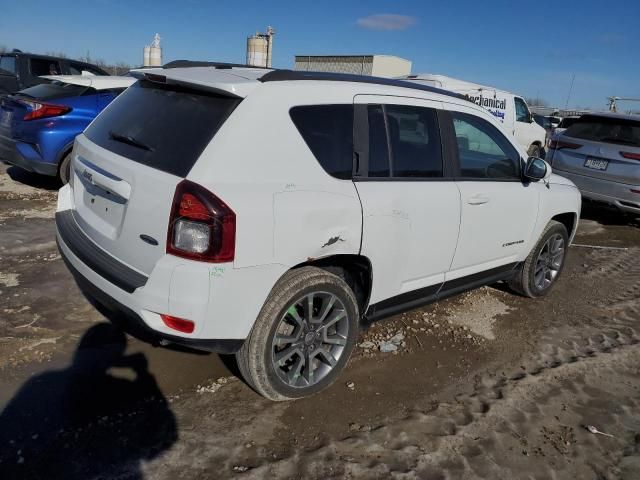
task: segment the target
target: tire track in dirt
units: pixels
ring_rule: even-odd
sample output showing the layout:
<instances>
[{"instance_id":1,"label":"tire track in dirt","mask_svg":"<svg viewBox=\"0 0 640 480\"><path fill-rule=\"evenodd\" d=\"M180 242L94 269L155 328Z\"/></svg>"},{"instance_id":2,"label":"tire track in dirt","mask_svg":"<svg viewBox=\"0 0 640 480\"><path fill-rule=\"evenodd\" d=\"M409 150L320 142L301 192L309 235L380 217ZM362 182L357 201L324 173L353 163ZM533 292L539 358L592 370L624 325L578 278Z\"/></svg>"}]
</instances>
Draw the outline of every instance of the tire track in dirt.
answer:
<instances>
[{"instance_id":1,"label":"tire track in dirt","mask_svg":"<svg viewBox=\"0 0 640 480\"><path fill-rule=\"evenodd\" d=\"M634 414L640 406L637 383L640 358L638 326L640 319L640 262L637 248L617 255L596 255L594 271L606 279L618 293L599 315L587 317L580 328L565 326L560 319L541 333L538 350L498 377L487 375L477 379L472 393L458 396L455 403L441 403L431 408L418 408L404 418L340 440L331 440L315 450L300 452L289 458L257 466L246 474L247 478L300 476L304 478L620 478L623 451L633 451L635 432L640 431L640 418ZM580 426L591 422L617 436L613 439L596 438ZM619 384L620 376L629 380ZM518 477L519 470L528 474Z\"/></svg>"}]
</instances>

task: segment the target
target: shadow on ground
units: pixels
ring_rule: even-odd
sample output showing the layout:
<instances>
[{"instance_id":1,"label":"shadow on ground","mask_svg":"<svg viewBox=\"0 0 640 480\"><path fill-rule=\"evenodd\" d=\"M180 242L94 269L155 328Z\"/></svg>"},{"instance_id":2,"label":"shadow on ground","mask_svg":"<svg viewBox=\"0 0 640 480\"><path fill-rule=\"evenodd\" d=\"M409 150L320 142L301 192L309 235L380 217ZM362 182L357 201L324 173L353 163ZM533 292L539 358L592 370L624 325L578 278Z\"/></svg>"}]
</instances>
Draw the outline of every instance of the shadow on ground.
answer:
<instances>
[{"instance_id":1,"label":"shadow on ground","mask_svg":"<svg viewBox=\"0 0 640 480\"><path fill-rule=\"evenodd\" d=\"M72 363L68 368L39 374L25 383L0 415L0 478L50 479L121 478L133 479L142 478L141 466L143 462L154 458L167 449L177 440L176 420L153 375L149 373L146 356L141 353L125 355L127 341L124 332L108 323L101 323L90 328L82 337L75 351Z\"/></svg>"},{"instance_id":2,"label":"shadow on ground","mask_svg":"<svg viewBox=\"0 0 640 480\"><path fill-rule=\"evenodd\" d=\"M59 179L57 177L53 177L30 172L14 166L8 166L6 171L10 178L15 181L31 187L51 191L56 191L62 186Z\"/></svg>"},{"instance_id":3,"label":"shadow on ground","mask_svg":"<svg viewBox=\"0 0 640 480\"><path fill-rule=\"evenodd\" d=\"M640 227L640 215L636 215L623 212L614 207L610 207L606 205L594 202L583 200L581 215L581 219L586 219L595 221L603 225L624 226L631 226Z\"/></svg>"}]
</instances>

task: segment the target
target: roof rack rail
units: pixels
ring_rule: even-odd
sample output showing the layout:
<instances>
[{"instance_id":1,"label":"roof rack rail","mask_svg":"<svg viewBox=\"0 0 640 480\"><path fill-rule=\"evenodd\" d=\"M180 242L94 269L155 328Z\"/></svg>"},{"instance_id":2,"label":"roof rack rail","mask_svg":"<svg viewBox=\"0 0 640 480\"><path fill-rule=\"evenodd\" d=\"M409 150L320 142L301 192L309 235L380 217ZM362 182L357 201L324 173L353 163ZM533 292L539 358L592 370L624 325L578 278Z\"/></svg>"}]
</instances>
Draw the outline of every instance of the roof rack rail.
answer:
<instances>
[{"instance_id":1,"label":"roof rack rail","mask_svg":"<svg viewBox=\"0 0 640 480\"><path fill-rule=\"evenodd\" d=\"M283 69L281 70L273 70L267 73L258 79L262 82L308 80L338 81L363 83L393 86L425 91L462 99L467 99L463 95L446 90L438 88L406 81L372 76L340 73L287 70Z\"/></svg>"},{"instance_id":2,"label":"roof rack rail","mask_svg":"<svg viewBox=\"0 0 640 480\"><path fill-rule=\"evenodd\" d=\"M178 68L201 67L214 67L218 69L245 68L250 68L263 69L266 67L261 67L243 64L228 63L220 62L197 61L189 60L176 60L168 63L161 67L165 69Z\"/></svg>"}]
</instances>

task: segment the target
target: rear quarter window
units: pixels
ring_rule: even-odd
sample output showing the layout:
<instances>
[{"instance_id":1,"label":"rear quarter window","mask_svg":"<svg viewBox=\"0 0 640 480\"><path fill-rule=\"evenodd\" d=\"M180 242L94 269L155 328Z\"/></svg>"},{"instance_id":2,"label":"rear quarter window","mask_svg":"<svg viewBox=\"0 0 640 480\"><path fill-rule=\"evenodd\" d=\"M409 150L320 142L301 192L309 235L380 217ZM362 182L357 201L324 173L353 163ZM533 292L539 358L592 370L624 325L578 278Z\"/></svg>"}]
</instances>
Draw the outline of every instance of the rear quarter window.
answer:
<instances>
[{"instance_id":1,"label":"rear quarter window","mask_svg":"<svg viewBox=\"0 0 640 480\"><path fill-rule=\"evenodd\" d=\"M239 99L221 96L187 88L141 80L120 94L93 122L85 131L85 135L93 142L104 148L138 163L181 177L185 177L224 122L239 103Z\"/></svg>"},{"instance_id":2,"label":"rear quarter window","mask_svg":"<svg viewBox=\"0 0 640 480\"><path fill-rule=\"evenodd\" d=\"M351 179L353 166L353 105L339 104L335 105L313 105L293 107L290 111L291 119L311 151L324 170L330 175L339 179Z\"/></svg>"}]
</instances>

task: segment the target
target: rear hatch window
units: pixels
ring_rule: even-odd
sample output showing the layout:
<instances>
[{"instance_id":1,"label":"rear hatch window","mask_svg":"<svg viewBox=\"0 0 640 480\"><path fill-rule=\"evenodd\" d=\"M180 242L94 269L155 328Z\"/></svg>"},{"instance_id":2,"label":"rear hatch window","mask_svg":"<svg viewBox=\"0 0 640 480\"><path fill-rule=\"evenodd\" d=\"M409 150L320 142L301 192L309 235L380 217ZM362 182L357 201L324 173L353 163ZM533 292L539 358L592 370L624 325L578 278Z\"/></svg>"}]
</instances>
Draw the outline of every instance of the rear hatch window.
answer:
<instances>
[{"instance_id":1,"label":"rear hatch window","mask_svg":"<svg viewBox=\"0 0 640 480\"><path fill-rule=\"evenodd\" d=\"M640 121L631 119L608 117L591 116L587 115L579 118L565 131L564 135L569 137L591 141L617 144L640 147Z\"/></svg>"},{"instance_id":2,"label":"rear hatch window","mask_svg":"<svg viewBox=\"0 0 640 480\"><path fill-rule=\"evenodd\" d=\"M177 86L154 83L146 80L141 80L129 88L98 116L85 132L86 136L97 145L131 160L176 176L185 177L218 130L240 101L240 99L221 96Z\"/></svg>"},{"instance_id":3,"label":"rear hatch window","mask_svg":"<svg viewBox=\"0 0 640 480\"><path fill-rule=\"evenodd\" d=\"M76 97L92 93L96 93L94 89L84 86L55 81L50 83L39 84L20 91L16 95L44 101L55 100L54 99Z\"/></svg>"}]
</instances>

